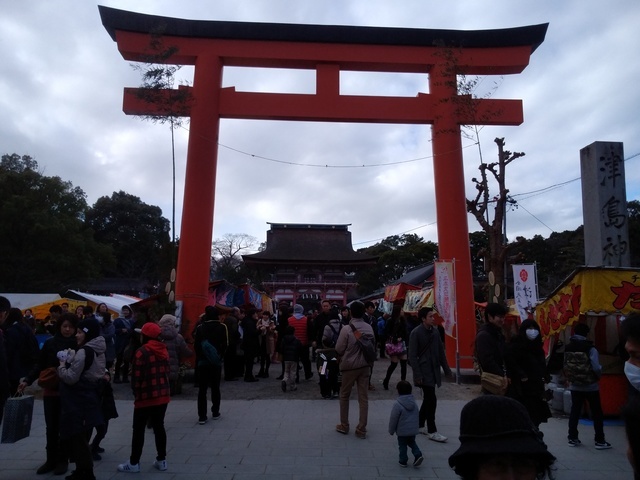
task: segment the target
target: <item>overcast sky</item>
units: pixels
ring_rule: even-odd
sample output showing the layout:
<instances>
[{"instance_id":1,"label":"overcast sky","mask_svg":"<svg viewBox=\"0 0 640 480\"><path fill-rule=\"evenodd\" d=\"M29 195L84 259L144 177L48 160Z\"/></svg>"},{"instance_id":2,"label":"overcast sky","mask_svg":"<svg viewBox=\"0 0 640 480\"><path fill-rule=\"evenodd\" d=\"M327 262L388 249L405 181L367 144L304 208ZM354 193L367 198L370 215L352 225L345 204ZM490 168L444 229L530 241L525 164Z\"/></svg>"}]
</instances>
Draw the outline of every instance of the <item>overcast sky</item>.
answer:
<instances>
[{"instance_id":1,"label":"overcast sky","mask_svg":"<svg viewBox=\"0 0 640 480\"><path fill-rule=\"evenodd\" d=\"M85 190L89 204L120 189L139 197L146 203L160 206L165 217L171 219L171 148L169 127L125 115L122 111L123 88L139 86L139 74L122 57L101 23L97 5L185 19L445 29L495 29L549 23L546 39L531 57L530 65L519 75L481 78L476 95L523 100L525 122L517 127L483 127L479 133L481 151L485 161L496 159L495 137L505 137L508 149L527 153L508 168L507 183L519 207L507 214L508 238L572 230L582 224L579 150L595 141L624 142L627 200L640 199L640 60L640 3L636 0L541 0L535 1L497 0L444 2L369 0L281 0L151 1L35 0L27 2L4 2L0 19L0 113L0 152L34 156L45 175L57 175ZM351 224L355 249L371 245L388 236L410 232L437 242L437 227L429 126L375 125L221 120L214 239L229 233L247 233L264 242L269 222ZM314 93L314 73L304 72L226 69L223 84L240 90ZM413 96L428 91L426 75L342 74L342 93ZM189 124L176 131L177 181L177 230L179 234ZM470 179L476 175L480 152L473 140L463 139L468 197L474 192ZM194 71L183 67L180 78L190 82ZM475 220L469 216L469 231L481 229Z\"/></svg>"}]
</instances>

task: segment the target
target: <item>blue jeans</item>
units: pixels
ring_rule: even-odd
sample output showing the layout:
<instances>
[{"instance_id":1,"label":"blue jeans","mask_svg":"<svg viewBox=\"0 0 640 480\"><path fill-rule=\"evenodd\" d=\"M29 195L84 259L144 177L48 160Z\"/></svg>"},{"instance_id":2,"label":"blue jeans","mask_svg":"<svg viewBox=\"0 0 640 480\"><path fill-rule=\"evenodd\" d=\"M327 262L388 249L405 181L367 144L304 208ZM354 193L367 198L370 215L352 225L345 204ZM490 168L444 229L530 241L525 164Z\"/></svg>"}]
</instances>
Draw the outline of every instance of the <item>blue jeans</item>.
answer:
<instances>
[{"instance_id":1,"label":"blue jeans","mask_svg":"<svg viewBox=\"0 0 640 480\"><path fill-rule=\"evenodd\" d=\"M415 459L419 458L422 454L421 451L417 445L415 438L415 436L397 436L399 452L399 462L404 465L408 464L408 459L407 448L410 447Z\"/></svg>"}]
</instances>

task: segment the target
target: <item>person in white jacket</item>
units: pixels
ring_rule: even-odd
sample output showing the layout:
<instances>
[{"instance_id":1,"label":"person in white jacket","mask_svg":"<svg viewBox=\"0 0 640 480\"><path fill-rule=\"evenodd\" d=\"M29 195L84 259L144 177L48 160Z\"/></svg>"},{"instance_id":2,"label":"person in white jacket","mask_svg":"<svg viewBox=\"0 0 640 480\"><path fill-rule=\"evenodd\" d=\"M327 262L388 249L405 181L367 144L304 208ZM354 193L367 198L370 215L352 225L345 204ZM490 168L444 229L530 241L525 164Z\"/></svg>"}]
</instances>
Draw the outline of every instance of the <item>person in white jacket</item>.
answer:
<instances>
[{"instance_id":1,"label":"person in white jacket","mask_svg":"<svg viewBox=\"0 0 640 480\"><path fill-rule=\"evenodd\" d=\"M70 349L58 352L58 357L60 361L58 372L60 379L61 412L60 435L62 439L68 439L71 451L71 455L76 464L76 470L66 478L72 480L94 480L92 455L88 440L88 433L93 428L103 423L99 385L99 381L104 375L106 368L105 354L106 348L105 340L100 334L100 325L94 318L81 320L77 327L76 338L79 348L76 352Z\"/></svg>"}]
</instances>

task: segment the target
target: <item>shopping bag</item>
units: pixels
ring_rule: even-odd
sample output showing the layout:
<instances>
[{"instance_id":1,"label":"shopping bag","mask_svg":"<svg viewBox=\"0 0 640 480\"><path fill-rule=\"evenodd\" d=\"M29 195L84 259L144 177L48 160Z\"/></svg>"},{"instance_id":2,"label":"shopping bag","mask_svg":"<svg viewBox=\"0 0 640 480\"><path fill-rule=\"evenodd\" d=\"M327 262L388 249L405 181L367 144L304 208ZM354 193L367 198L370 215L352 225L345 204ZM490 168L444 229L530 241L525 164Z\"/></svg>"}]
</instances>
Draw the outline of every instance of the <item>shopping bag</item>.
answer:
<instances>
[{"instance_id":1,"label":"shopping bag","mask_svg":"<svg viewBox=\"0 0 640 480\"><path fill-rule=\"evenodd\" d=\"M3 425L1 443L14 443L19 440L29 436L31 427L34 403L34 396L30 395L23 395L9 398L6 402L4 412Z\"/></svg>"}]
</instances>

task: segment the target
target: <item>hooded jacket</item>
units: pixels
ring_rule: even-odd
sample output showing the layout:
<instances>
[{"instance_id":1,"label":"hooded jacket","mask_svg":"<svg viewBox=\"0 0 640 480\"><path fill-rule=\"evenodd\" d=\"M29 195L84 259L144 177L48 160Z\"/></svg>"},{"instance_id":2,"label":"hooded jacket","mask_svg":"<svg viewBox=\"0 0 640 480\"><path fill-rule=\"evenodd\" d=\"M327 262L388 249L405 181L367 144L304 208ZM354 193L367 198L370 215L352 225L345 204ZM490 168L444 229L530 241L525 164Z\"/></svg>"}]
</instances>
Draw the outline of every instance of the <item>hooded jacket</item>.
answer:
<instances>
[{"instance_id":1,"label":"hooded jacket","mask_svg":"<svg viewBox=\"0 0 640 480\"><path fill-rule=\"evenodd\" d=\"M166 346L161 341L154 339L149 339L146 343L136 350L132 363L131 381L131 385L134 396L134 408L140 408L165 404L169 403L170 399L169 374L169 355Z\"/></svg>"},{"instance_id":2,"label":"hooded jacket","mask_svg":"<svg viewBox=\"0 0 640 480\"><path fill-rule=\"evenodd\" d=\"M388 430L391 435L396 434L400 437L403 436L416 436L419 432L419 410L412 394L398 396L393 406L390 417Z\"/></svg>"},{"instance_id":3,"label":"hooded jacket","mask_svg":"<svg viewBox=\"0 0 640 480\"><path fill-rule=\"evenodd\" d=\"M338 338L340 333L343 326L339 318L337 319L331 319L328 324L324 328L321 344L324 348L335 348L335 345L332 345L332 340L334 336L334 331L337 332ZM337 338L336 343L337 345Z\"/></svg>"},{"instance_id":4,"label":"hooded jacket","mask_svg":"<svg viewBox=\"0 0 640 480\"><path fill-rule=\"evenodd\" d=\"M169 367L170 365L169 377L171 381L177 380L179 375L180 362L181 358L188 357L193 355L182 335L178 333L177 328L161 321L159 324L161 328L161 337L167 349L169 357Z\"/></svg>"},{"instance_id":5,"label":"hooded jacket","mask_svg":"<svg viewBox=\"0 0 640 480\"><path fill-rule=\"evenodd\" d=\"M304 348L311 343L312 337L312 325L308 318L302 313L302 308L298 309L299 305L294 306L294 314L288 318L288 325L294 327L296 337L301 343Z\"/></svg>"},{"instance_id":6,"label":"hooded jacket","mask_svg":"<svg viewBox=\"0 0 640 480\"><path fill-rule=\"evenodd\" d=\"M341 357L340 364L340 370L343 371L353 370L369 366L364 356L357 345L357 341L351 328L348 327L341 330L335 347L336 353ZM361 318L355 318L350 321L355 328L364 334L374 335L372 327Z\"/></svg>"},{"instance_id":7,"label":"hooded jacket","mask_svg":"<svg viewBox=\"0 0 640 480\"><path fill-rule=\"evenodd\" d=\"M61 381L68 385L76 385L81 379L91 383L96 383L105 375L106 363L105 357L106 345L102 335L90 340L80 347L73 357L64 365L58 367L58 374ZM90 348L94 353L92 363L87 367L85 364L87 360L87 355L84 347Z\"/></svg>"},{"instance_id":8,"label":"hooded jacket","mask_svg":"<svg viewBox=\"0 0 640 480\"><path fill-rule=\"evenodd\" d=\"M105 374L106 363L104 353L106 349L104 338L99 336L88 341L63 365L58 367L58 373L61 382L60 387L61 408L60 429L60 437L66 439L83 432L89 431L93 427L103 423L99 389L100 385L99 381ZM87 348L92 351L94 355L87 355Z\"/></svg>"}]
</instances>

